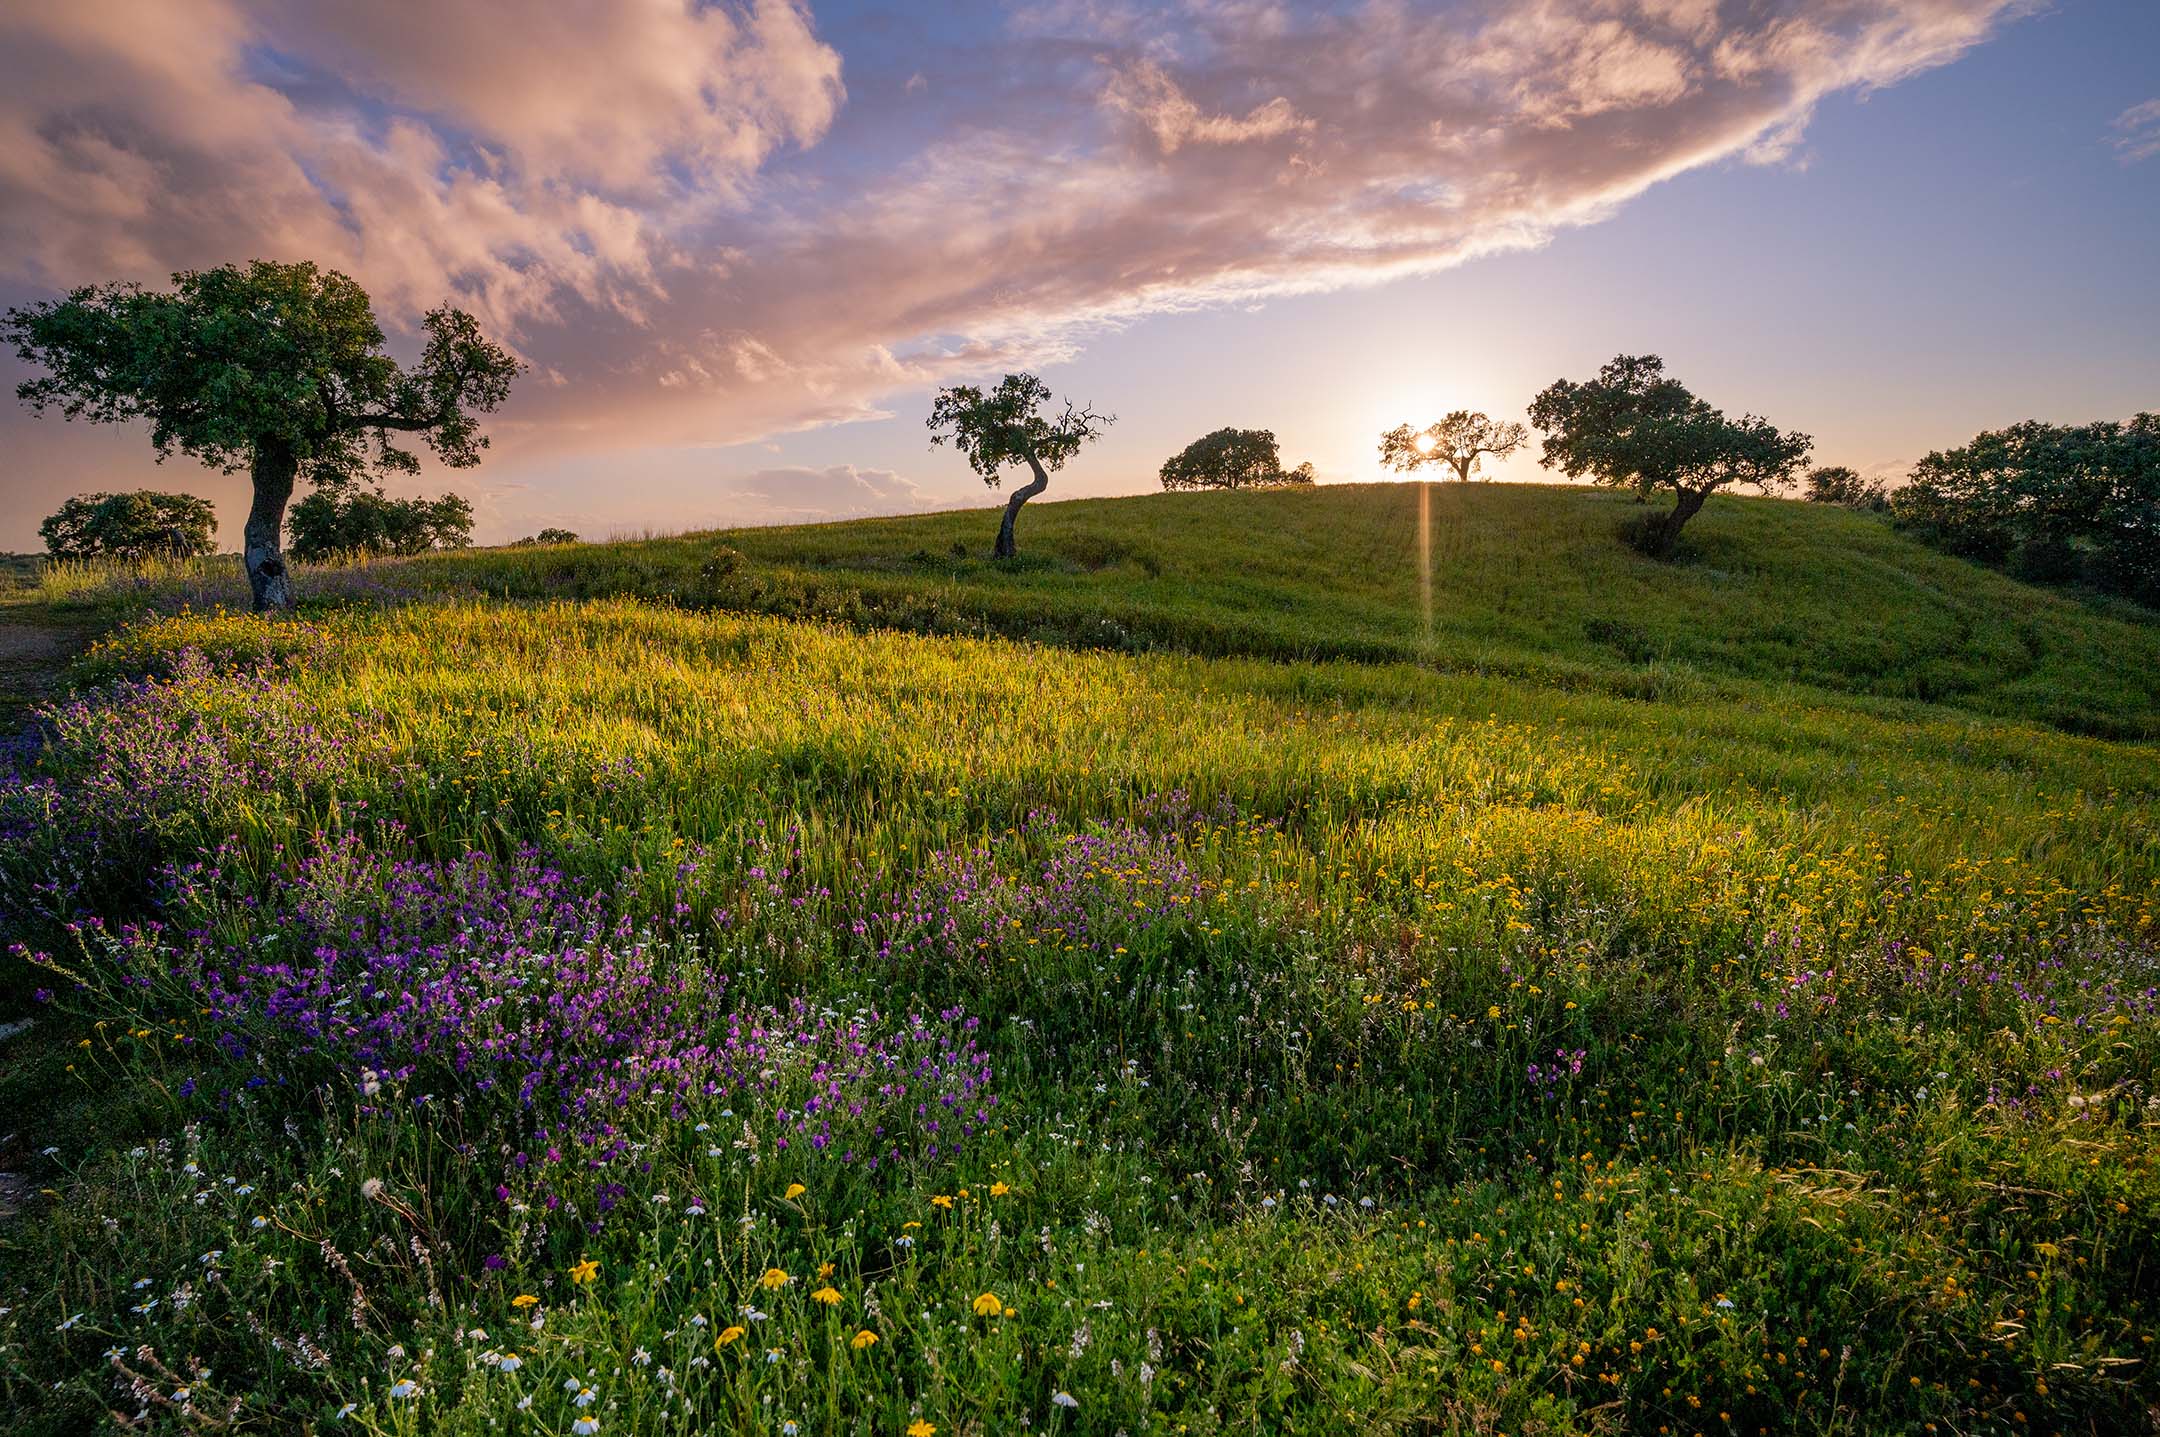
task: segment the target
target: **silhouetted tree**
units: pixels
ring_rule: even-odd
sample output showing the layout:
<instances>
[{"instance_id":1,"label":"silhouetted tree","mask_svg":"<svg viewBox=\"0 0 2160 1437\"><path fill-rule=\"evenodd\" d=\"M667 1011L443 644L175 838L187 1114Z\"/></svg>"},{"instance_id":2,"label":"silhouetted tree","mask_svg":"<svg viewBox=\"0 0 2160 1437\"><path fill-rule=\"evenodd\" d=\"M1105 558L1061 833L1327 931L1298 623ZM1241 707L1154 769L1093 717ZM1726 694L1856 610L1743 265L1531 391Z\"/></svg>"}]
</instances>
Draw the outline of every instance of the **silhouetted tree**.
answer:
<instances>
[{"instance_id":1,"label":"silhouetted tree","mask_svg":"<svg viewBox=\"0 0 2160 1437\"><path fill-rule=\"evenodd\" d=\"M1009 374L989 393L974 385L951 386L938 391L929 421L933 446L952 443L990 488L1002 486L1001 470L1012 464L1025 464L1034 477L1030 483L1013 491L1006 504L994 552L997 558L1016 554L1015 524L1022 505L1048 488L1049 477L1115 419L1069 403L1055 419L1043 411L1053 398L1047 386L1033 374Z\"/></svg>"},{"instance_id":2,"label":"silhouetted tree","mask_svg":"<svg viewBox=\"0 0 2160 1437\"><path fill-rule=\"evenodd\" d=\"M1453 469L1459 481L1466 482L1478 471L1483 457L1506 458L1527 442L1527 430L1519 423L1498 421L1480 411L1456 410L1420 431L1404 423L1382 435L1379 458L1385 466L1398 472L1415 472L1430 465L1444 465Z\"/></svg>"},{"instance_id":3,"label":"silhouetted tree","mask_svg":"<svg viewBox=\"0 0 2160 1437\"><path fill-rule=\"evenodd\" d=\"M294 505L290 516L291 556L306 563L341 555L413 554L429 550L469 547L473 515L470 504L455 493L432 500L388 498L375 489L350 484L315 491Z\"/></svg>"},{"instance_id":4,"label":"silhouetted tree","mask_svg":"<svg viewBox=\"0 0 2160 1437\"><path fill-rule=\"evenodd\" d=\"M2066 426L2029 421L1981 434L1962 448L1931 453L1916 465L1909 483L1890 497L1891 510L1900 525L1954 554L2009 565L2026 577L2047 581L2075 580L2152 605L2160 605L2160 414L2142 413L2129 420Z\"/></svg>"},{"instance_id":5,"label":"silhouetted tree","mask_svg":"<svg viewBox=\"0 0 2160 1437\"><path fill-rule=\"evenodd\" d=\"M1660 357L1622 355L1605 365L1596 379L1583 383L1560 379L1539 394L1528 409L1531 422L1545 434L1540 463L1576 479L1587 475L1600 485L1632 488L1645 497L1664 489L1676 494L1675 508L1645 527L1642 547L1655 555L1669 554L1684 525L1700 510L1710 494L1736 483L1752 484L1766 491L1783 487L1811 452L1810 436L1783 432L1756 415L1733 420L1666 375Z\"/></svg>"},{"instance_id":6,"label":"silhouetted tree","mask_svg":"<svg viewBox=\"0 0 2160 1437\"><path fill-rule=\"evenodd\" d=\"M1223 428L1200 438L1162 465L1159 476L1164 490L1231 489L1307 484L1314 482L1309 462L1289 471L1282 470L1276 438L1271 431Z\"/></svg>"},{"instance_id":7,"label":"silhouetted tree","mask_svg":"<svg viewBox=\"0 0 2160 1437\"><path fill-rule=\"evenodd\" d=\"M516 541L512 546L549 546L570 545L580 543L580 537L576 532L557 527L550 527L541 529L537 535Z\"/></svg>"},{"instance_id":8,"label":"silhouetted tree","mask_svg":"<svg viewBox=\"0 0 2160 1437\"><path fill-rule=\"evenodd\" d=\"M212 553L217 523L214 506L200 497L145 490L119 494L101 493L72 497L40 525L40 533L52 558L72 560L107 558L136 562L150 558L191 558Z\"/></svg>"},{"instance_id":9,"label":"silhouetted tree","mask_svg":"<svg viewBox=\"0 0 2160 1437\"><path fill-rule=\"evenodd\" d=\"M1856 471L1846 466L1826 466L1813 469L1805 478L1805 497L1809 502L1829 504L1868 512L1884 512L1889 506L1888 490L1880 481L1866 479Z\"/></svg>"},{"instance_id":10,"label":"silhouetted tree","mask_svg":"<svg viewBox=\"0 0 2160 1437\"><path fill-rule=\"evenodd\" d=\"M417 456L391 443L392 433L416 434L446 465L475 465L487 443L472 414L493 410L506 396L520 362L482 335L473 317L453 308L436 309L425 317L426 342L418 365L406 370L381 351L384 339L364 290L349 277L306 263L257 262L175 274L171 292L150 292L130 283L79 288L62 300L7 310L3 332L21 358L50 372L19 385L18 396L38 412L56 406L66 418L105 423L147 418L160 462L177 449L222 472L250 471L253 488L243 556L256 611L289 609L294 597L282 550L283 519L297 480L335 488L370 472L418 472Z\"/></svg>"}]
</instances>

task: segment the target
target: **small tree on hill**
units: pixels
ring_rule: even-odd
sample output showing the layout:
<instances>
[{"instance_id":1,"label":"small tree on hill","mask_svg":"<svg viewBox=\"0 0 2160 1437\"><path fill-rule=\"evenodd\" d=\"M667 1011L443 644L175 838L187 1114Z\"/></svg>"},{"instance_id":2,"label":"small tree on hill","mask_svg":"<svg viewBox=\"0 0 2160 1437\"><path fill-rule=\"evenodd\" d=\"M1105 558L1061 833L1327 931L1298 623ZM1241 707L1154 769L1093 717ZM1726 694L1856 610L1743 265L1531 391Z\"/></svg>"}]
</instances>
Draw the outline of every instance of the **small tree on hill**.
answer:
<instances>
[{"instance_id":1,"label":"small tree on hill","mask_svg":"<svg viewBox=\"0 0 2160 1437\"><path fill-rule=\"evenodd\" d=\"M1282 470L1276 437L1271 431L1224 428L1202 437L1163 464L1159 476L1164 490L1231 489L1308 484L1315 482L1309 462L1289 471Z\"/></svg>"},{"instance_id":2,"label":"small tree on hill","mask_svg":"<svg viewBox=\"0 0 2160 1437\"><path fill-rule=\"evenodd\" d=\"M538 534L513 541L509 547L531 547L572 545L580 542L580 537L576 532L557 527L550 527L541 529Z\"/></svg>"},{"instance_id":3,"label":"small tree on hill","mask_svg":"<svg viewBox=\"0 0 2160 1437\"><path fill-rule=\"evenodd\" d=\"M1044 411L1053 398L1047 386L1033 374L1010 374L990 393L970 384L940 389L928 421L933 446L952 443L990 488L1002 487L1001 471L1009 465L1024 464L1033 475L1032 482L1013 491L1006 503L994 553L1000 559L1016 555L1015 524L1022 505L1048 488L1049 476L1102 433L1115 418L1066 402L1063 413L1053 418Z\"/></svg>"},{"instance_id":4,"label":"small tree on hill","mask_svg":"<svg viewBox=\"0 0 2160 1437\"><path fill-rule=\"evenodd\" d=\"M397 433L417 435L443 462L457 468L476 464L487 443L473 416L499 406L521 365L462 311L442 307L425 316L426 342L418 364L407 370L381 351L384 339L364 290L349 277L306 263L257 262L175 274L170 292L150 292L130 283L79 288L63 299L9 310L0 329L22 359L49 372L18 386L18 396L38 412L56 406L65 417L105 423L147 418L160 462L177 449L222 472L250 471L253 488L243 558L256 611L289 609L294 597L282 550L282 523L297 480L335 488L372 471L417 473L418 458L390 440Z\"/></svg>"},{"instance_id":5,"label":"small tree on hill","mask_svg":"<svg viewBox=\"0 0 2160 1437\"><path fill-rule=\"evenodd\" d=\"M217 522L214 506L200 497L145 490L119 494L101 493L72 497L40 525L40 533L53 559L78 560L105 558L136 562L151 558L192 558L212 553Z\"/></svg>"},{"instance_id":6,"label":"small tree on hill","mask_svg":"<svg viewBox=\"0 0 2160 1437\"><path fill-rule=\"evenodd\" d=\"M1622 356L1605 365L1597 378L1583 383L1560 379L1539 394L1528 409L1531 422L1545 434L1540 462L1575 479L1587 475L1600 485L1632 488L1645 497L1664 489L1675 493L1675 508L1644 528L1641 546L1654 555L1670 553L1684 525L1701 509L1711 493L1740 482L1768 491L1783 487L1811 452L1812 440L1808 435L1783 432L1756 415L1733 420L1666 375L1659 356Z\"/></svg>"},{"instance_id":7,"label":"small tree on hill","mask_svg":"<svg viewBox=\"0 0 2160 1437\"><path fill-rule=\"evenodd\" d=\"M470 503L460 496L448 493L437 499L394 500L371 488L349 485L314 492L294 505L290 518L292 557L307 563L342 555L415 554L432 549L469 548L473 515Z\"/></svg>"},{"instance_id":8,"label":"small tree on hill","mask_svg":"<svg viewBox=\"0 0 2160 1437\"><path fill-rule=\"evenodd\" d=\"M1527 430L1519 423L1498 421L1480 411L1456 410L1420 431L1404 423L1381 436L1380 462L1396 472L1411 473L1432 465L1444 465L1454 470L1458 481L1467 483L1478 470L1483 457L1506 458L1527 442Z\"/></svg>"},{"instance_id":9,"label":"small tree on hill","mask_svg":"<svg viewBox=\"0 0 2160 1437\"><path fill-rule=\"evenodd\" d=\"M1882 512L1888 509L1888 491L1880 481L1866 479L1848 466L1825 466L1811 470L1805 480L1805 499L1810 502L1829 504L1867 512Z\"/></svg>"}]
</instances>

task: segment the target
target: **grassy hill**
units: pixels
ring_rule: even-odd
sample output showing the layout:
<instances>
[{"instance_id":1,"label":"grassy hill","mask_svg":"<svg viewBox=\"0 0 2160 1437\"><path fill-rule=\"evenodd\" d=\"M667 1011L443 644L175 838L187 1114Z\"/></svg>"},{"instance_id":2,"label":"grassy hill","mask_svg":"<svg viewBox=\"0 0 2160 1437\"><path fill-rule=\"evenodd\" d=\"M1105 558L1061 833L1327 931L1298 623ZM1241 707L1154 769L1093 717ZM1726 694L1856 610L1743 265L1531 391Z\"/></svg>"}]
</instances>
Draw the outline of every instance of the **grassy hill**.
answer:
<instances>
[{"instance_id":1,"label":"grassy hill","mask_svg":"<svg viewBox=\"0 0 2160 1437\"><path fill-rule=\"evenodd\" d=\"M543 599L628 596L926 632L993 634L1070 646L1272 658L1401 662L1623 694L1705 698L1751 686L1794 684L1864 698L1942 705L2104 735L2160 736L2160 623L2132 606L2068 597L1926 549L1876 517L1791 502L1719 496L1693 524L1680 562L1647 559L1613 538L1637 507L1631 497L1576 487L1434 484L1430 633L1420 603L1416 485L1384 484L1254 493L1165 495L1031 505L1018 567L989 561L982 511L711 533L544 550L485 550L385 562L311 578L311 591L375 596L409 590ZM223 563L194 592L199 602L237 592Z\"/></svg>"},{"instance_id":2,"label":"grassy hill","mask_svg":"<svg viewBox=\"0 0 2160 1437\"><path fill-rule=\"evenodd\" d=\"M1020 566L987 563L981 512L313 570L299 624L215 613L239 588L229 566L126 580L57 573L11 607L21 625L154 612L105 636L73 671L81 701L46 715L47 746L0 786L0 921L22 948L0 987L38 1026L0 1047L27 1220L0 1225L0 1398L32 1434L82 1431L115 1403L191 1403L274 1430L495 1431L943 1432L1615 1432L2134 1431L2159 1400L2160 790L2153 629L2135 612L2082 605L1928 553L1867 518L1757 500L1713 503L1680 563L1651 563L1617 543L1624 498L1551 488L1436 489L1433 634L1421 618L1410 488L1078 502L1030 509Z\"/></svg>"}]
</instances>

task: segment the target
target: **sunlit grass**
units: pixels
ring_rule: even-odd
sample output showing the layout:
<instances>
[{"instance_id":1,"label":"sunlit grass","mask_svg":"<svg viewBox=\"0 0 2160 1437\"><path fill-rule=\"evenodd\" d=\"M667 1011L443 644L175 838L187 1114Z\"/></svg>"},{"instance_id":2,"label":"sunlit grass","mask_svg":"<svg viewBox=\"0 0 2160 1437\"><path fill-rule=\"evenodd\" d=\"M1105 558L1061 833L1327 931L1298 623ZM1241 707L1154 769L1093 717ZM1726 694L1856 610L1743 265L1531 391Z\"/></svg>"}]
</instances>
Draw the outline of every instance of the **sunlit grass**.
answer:
<instances>
[{"instance_id":1,"label":"sunlit grass","mask_svg":"<svg viewBox=\"0 0 2160 1437\"><path fill-rule=\"evenodd\" d=\"M26 1432L73 1432L119 1403L182 1427L181 1403L278 1429L655 1432L1302 1431L2124 1431L2152 1403L2160 1012L2153 749L2064 732L2030 677L2055 662L2100 722L2135 729L2140 679L2077 647L2119 618L2039 609L2041 669L2000 668L1979 636L1954 659L1985 679L1938 703L1895 699L1847 665L1866 644L1923 643L1883 614L1816 648L1818 684L1763 664L1745 623L1664 597L1599 610L1649 633L1694 614L1689 662L1654 681L1622 657L1438 665L1373 637L1418 624L1414 572L1304 591L1304 618L1355 662L1252 653L1230 573L1151 609L1139 561L1001 571L868 568L852 594L951 595L1048 624L1086 595L1192 641L1140 650L877 630L874 606L819 623L670 602L547 599L552 587L659 590L714 559L711 539L412 565L526 598L425 597L406 577L284 625L197 609L128 626L85 658L86 702L50 716L51 745L0 813L0 875L53 1041L0 1094L33 1114L76 1092L89 1116L35 1170L56 1195L1 1239L0 1381ZM991 1071L956 1142L918 1113L875 1169L859 1128L817 1147L799 1124L832 1059L815 1024L861 1023L864 1047L973 1043ZM798 609L897 528L728 537L747 556L712 583L757 582ZM1531 601L1446 599L1434 629L1500 633ZM1941 603L1977 634L2011 621L1991 590ZM1043 549L1071 554L1087 514L1037 527ZM1129 542L1189 554L1174 520Z\"/></svg>"}]
</instances>

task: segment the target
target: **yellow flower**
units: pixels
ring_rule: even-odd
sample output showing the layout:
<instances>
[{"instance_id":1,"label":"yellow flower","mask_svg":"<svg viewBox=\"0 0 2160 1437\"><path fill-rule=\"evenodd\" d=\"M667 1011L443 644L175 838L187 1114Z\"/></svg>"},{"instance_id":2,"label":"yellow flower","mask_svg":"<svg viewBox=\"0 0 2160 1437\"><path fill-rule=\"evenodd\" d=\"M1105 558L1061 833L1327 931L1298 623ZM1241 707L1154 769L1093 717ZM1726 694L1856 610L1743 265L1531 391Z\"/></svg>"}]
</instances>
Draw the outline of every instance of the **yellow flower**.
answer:
<instances>
[{"instance_id":1,"label":"yellow flower","mask_svg":"<svg viewBox=\"0 0 2160 1437\"><path fill-rule=\"evenodd\" d=\"M824 1305L834 1305L841 1301L841 1294L835 1289L828 1285L820 1288L811 1294L813 1300Z\"/></svg>"},{"instance_id":2,"label":"yellow flower","mask_svg":"<svg viewBox=\"0 0 2160 1437\"><path fill-rule=\"evenodd\" d=\"M993 1182L989 1190L992 1197L996 1197L1005 1195L1010 1192L1009 1185L1001 1181Z\"/></svg>"},{"instance_id":3,"label":"yellow flower","mask_svg":"<svg viewBox=\"0 0 2160 1437\"><path fill-rule=\"evenodd\" d=\"M597 1277L598 1265L596 1260L587 1258L574 1265L569 1271L569 1276L574 1283L590 1283Z\"/></svg>"},{"instance_id":4,"label":"yellow flower","mask_svg":"<svg viewBox=\"0 0 2160 1437\"><path fill-rule=\"evenodd\" d=\"M784 1196L787 1200L792 1200L800 1196L807 1191L806 1185L796 1182L789 1185L785 1191Z\"/></svg>"},{"instance_id":5,"label":"yellow flower","mask_svg":"<svg viewBox=\"0 0 2160 1437\"><path fill-rule=\"evenodd\" d=\"M931 1205L950 1210L953 1206L952 1196L940 1194L931 1198Z\"/></svg>"},{"instance_id":6,"label":"yellow flower","mask_svg":"<svg viewBox=\"0 0 2160 1437\"><path fill-rule=\"evenodd\" d=\"M835 1270L833 1262L827 1261L820 1264L817 1275L821 1279L828 1279Z\"/></svg>"},{"instance_id":7,"label":"yellow flower","mask_svg":"<svg viewBox=\"0 0 2160 1437\"><path fill-rule=\"evenodd\" d=\"M776 1267L766 1269L759 1279L760 1286L769 1289L778 1289L788 1284L792 1279L788 1273Z\"/></svg>"},{"instance_id":8,"label":"yellow flower","mask_svg":"<svg viewBox=\"0 0 2160 1437\"><path fill-rule=\"evenodd\" d=\"M512 1299L511 1305L515 1308L528 1308L537 1304L539 1300L535 1295L527 1294L520 1294Z\"/></svg>"},{"instance_id":9,"label":"yellow flower","mask_svg":"<svg viewBox=\"0 0 2160 1437\"><path fill-rule=\"evenodd\" d=\"M935 1425L921 1419L917 1419L907 1428L907 1437L932 1437L936 1430Z\"/></svg>"},{"instance_id":10,"label":"yellow flower","mask_svg":"<svg viewBox=\"0 0 2160 1437\"><path fill-rule=\"evenodd\" d=\"M873 1345L879 1340L877 1334L868 1330L859 1330L851 1341L851 1346L857 1350L865 1349Z\"/></svg>"},{"instance_id":11,"label":"yellow flower","mask_svg":"<svg viewBox=\"0 0 2160 1437\"><path fill-rule=\"evenodd\" d=\"M974 1299L972 1306L974 1313L979 1316L1001 1316L1005 1310L999 1298L994 1294L986 1292Z\"/></svg>"},{"instance_id":12,"label":"yellow flower","mask_svg":"<svg viewBox=\"0 0 2160 1437\"><path fill-rule=\"evenodd\" d=\"M746 1329L739 1325L731 1325L723 1330L718 1336L715 1343L716 1351L746 1336Z\"/></svg>"}]
</instances>

